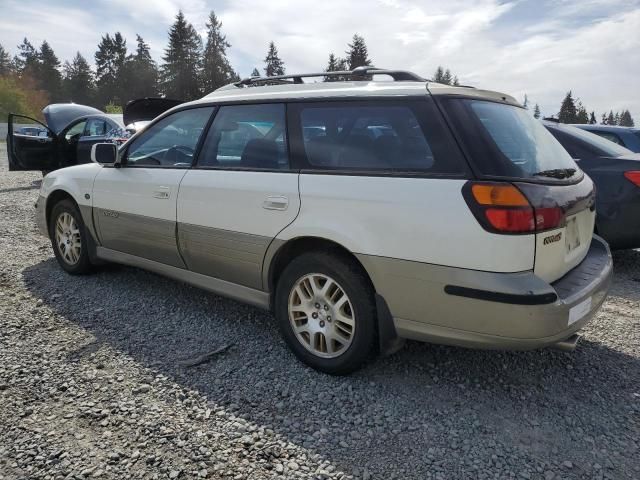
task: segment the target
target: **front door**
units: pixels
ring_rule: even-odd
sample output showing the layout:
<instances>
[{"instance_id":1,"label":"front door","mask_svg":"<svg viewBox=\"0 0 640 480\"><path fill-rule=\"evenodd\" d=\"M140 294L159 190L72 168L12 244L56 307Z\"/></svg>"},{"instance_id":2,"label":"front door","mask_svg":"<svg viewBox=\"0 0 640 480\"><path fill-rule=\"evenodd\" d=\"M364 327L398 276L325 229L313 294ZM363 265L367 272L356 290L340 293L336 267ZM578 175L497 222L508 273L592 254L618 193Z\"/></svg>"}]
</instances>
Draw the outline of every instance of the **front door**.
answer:
<instances>
[{"instance_id":1,"label":"front door","mask_svg":"<svg viewBox=\"0 0 640 480\"><path fill-rule=\"evenodd\" d=\"M7 150L10 171L50 171L58 168L58 161L57 150L58 144L55 134L46 126L40 122L29 117L9 113L8 123Z\"/></svg>"},{"instance_id":2,"label":"front door","mask_svg":"<svg viewBox=\"0 0 640 480\"><path fill-rule=\"evenodd\" d=\"M262 264L268 246L278 233L294 220L299 211L298 173L290 170L285 123L285 106L280 104L221 106L201 148L196 166L186 174L180 186L178 201L178 235L182 253L189 270L256 289L262 288Z\"/></svg>"},{"instance_id":3,"label":"front door","mask_svg":"<svg viewBox=\"0 0 640 480\"><path fill-rule=\"evenodd\" d=\"M93 199L94 215L100 241L103 247L181 268L185 267L177 247L176 236L176 210L178 190L181 180L190 167L200 137L213 111L211 106L178 111L149 126L143 133L129 144L122 153L123 159L120 167L106 167L101 170L94 183Z\"/></svg>"}]
</instances>

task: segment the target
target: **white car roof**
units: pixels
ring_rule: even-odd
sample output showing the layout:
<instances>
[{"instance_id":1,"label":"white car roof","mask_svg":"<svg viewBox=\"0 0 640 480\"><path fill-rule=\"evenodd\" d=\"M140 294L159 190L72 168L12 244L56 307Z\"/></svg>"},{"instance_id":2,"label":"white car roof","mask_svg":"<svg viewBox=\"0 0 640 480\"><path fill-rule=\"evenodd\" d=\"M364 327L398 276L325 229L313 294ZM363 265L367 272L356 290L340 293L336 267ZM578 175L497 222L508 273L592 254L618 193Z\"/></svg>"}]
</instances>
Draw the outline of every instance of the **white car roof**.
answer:
<instances>
[{"instance_id":1,"label":"white car roof","mask_svg":"<svg viewBox=\"0 0 640 480\"><path fill-rule=\"evenodd\" d=\"M494 100L518 105L517 101L511 96L500 93L468 87L457 87L430 82L406 81L337 81L333 82L323 82L247 87L237 87L231 84L217 90L198 100L188 103L190 105L224 102L288 100L296 100L326 98L336 99L354 97L380 96L399 97L423 95L461 95Z\"/></svg>"}]
</instances>

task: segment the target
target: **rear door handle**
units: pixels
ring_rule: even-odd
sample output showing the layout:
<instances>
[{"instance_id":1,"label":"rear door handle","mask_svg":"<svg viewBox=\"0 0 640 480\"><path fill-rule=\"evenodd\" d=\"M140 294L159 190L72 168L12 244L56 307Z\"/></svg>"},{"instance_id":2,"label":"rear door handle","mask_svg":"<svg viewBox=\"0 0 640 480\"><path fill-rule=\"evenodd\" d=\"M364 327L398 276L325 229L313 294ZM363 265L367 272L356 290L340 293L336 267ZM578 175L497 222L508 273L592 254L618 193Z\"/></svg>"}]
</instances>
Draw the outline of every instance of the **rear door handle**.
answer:
<instances>
[{"instance_id":1,"label":"rear door handle","mask_svg":"<svg viewBox=\"0 0 640 480\"><path fill-rule=\"evenodd\" d=\"M269 210L286 210L288 206L288 198L283 196L268 196L263 203L263 208Z\"/></svg>"},{"instance_id":2,"label":"rear door handle","mask_svg":"<svg viewBox=\"0 0 640 480\"><path fill-rule=\"evenodd\" d=\"M166 199L170 198L170 188L165 186L160 186L155 188L153 192L153 197L159 199Z\"/></svg>"}]
</instances>

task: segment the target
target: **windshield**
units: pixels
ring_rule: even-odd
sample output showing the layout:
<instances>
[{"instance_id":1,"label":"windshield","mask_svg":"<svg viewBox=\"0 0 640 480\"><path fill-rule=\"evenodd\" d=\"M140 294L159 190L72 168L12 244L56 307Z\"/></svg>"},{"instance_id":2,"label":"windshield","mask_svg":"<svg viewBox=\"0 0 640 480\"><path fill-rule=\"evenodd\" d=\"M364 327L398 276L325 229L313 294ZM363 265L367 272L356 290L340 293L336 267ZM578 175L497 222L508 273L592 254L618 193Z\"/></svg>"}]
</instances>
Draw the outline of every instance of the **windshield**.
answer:
<instances>
[{"instance_id":1,"label":"windshield","mask_svg":"<svg viewBox=\"0 0 640 480\"><path fill-rule=\"evenodd\" d=\"M450 98L444 102L455 126L461 135L461 139L475 167L485 177L503 177L547 181L551 179L564 180L581 174L579 169L571 157L561 145L531 113L521 107L484 100Z\"/></svg>"},{"instance_id":2,"label":"windshield","mask_svg":"<svg viewBox=\"0 0 640 480\"><path fill-rule=\"evenodd\" d=\"M555 124L560 131L563 131L570 135L574 136L594 147L598 150L602 151L605 156L617 157L634 153L626 148L598 135L576 127L562 124Z\"/></svg>"}]
</instances>

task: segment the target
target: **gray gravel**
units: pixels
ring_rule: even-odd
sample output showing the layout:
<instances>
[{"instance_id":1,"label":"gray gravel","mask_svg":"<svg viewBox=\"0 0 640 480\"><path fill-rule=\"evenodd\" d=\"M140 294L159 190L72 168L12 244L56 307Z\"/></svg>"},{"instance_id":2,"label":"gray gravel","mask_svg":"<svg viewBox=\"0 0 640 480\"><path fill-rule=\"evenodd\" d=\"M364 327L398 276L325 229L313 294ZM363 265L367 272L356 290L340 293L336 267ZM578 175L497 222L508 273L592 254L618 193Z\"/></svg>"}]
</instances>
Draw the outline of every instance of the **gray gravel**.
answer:
<instances>
[{"instance_id":1,"label":"gray gravel","mask_svg":"<svg viewBox=\"0 0 640 480\"><path fill-rule=\"evenodd\" d=\"M516 352L487 352L412 343L393 356L380 360L349 378L336 378L316 373L297 362L278 335L270 314L137 269L111 266L90 277L71 277L57 267L47 240L36 235L33 204L37 196L36 173L8 173L4 157L0 165L0 479L127 478L226 478L232 479L292 478L532 478L640 478L640 251L615 254L615 279L612 294L573 354L552 351ZM181 362L230 343L234 346L199 366L187 367Z\"/></svg>"}]
</instances>

